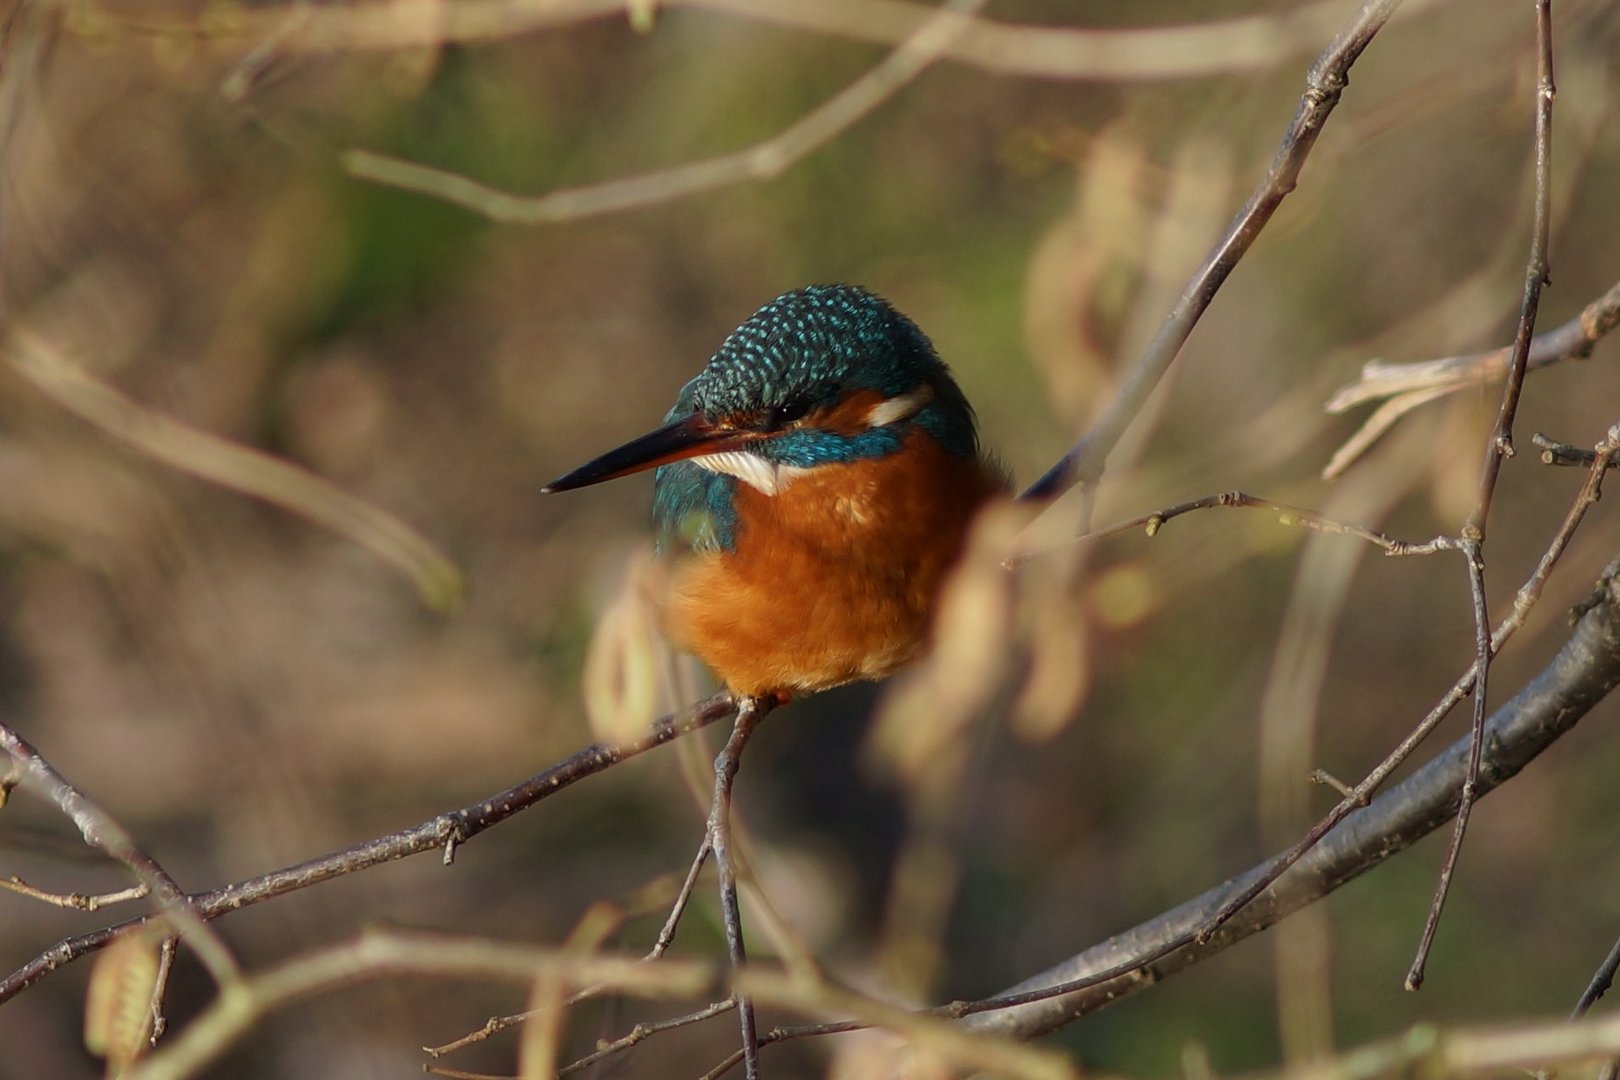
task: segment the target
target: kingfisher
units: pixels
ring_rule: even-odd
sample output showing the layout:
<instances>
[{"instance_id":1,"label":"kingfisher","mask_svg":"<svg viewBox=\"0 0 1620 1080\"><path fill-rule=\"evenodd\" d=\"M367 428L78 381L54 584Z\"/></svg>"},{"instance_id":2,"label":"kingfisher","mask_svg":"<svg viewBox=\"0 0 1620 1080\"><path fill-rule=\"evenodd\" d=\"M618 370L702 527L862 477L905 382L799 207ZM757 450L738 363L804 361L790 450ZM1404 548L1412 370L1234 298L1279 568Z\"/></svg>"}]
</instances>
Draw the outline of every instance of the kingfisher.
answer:
<instances>
[{"instance_id":1,"label":"kingfisher","mask_svg":"<svg viewBox=\"0 0 1620 1080\"><path fill-rule=\"evenodd\" d=\"M981 454L974 411L929 339L911 320L878 295L853 285L817 285L790 291L765 304L727 337L700 373L681 390L662 427L600 456L542 488L557 493L655 468L653 513L659 551L671 568L661 621L672 643L696 655L737 696L788 699L797 694L885 677L926 650L935 603L978 509L1008 486L1002 470Z\"/></svg>"}]
</instances>

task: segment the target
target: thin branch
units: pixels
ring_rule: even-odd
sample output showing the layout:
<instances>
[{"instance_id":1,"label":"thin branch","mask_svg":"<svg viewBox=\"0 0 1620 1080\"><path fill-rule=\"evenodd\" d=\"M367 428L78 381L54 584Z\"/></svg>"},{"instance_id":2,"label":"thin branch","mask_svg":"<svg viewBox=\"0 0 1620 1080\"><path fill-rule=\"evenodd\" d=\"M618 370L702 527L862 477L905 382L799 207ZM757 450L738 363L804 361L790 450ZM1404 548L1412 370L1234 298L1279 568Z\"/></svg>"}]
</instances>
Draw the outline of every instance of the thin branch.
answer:
<instances>
[{"instance_id":1,"label":"thin branch","mask_svg":"<svg viewBox=\"0 0 1620 1080\"><path fill-rule=\"evenodd\" d=\"M355 940L291 960L260 974L248 976L220 995L163 1050L123 1073L125 1080L169 1080L193 1075L223 1052L264 1017L294 1001L364 980L388 975L409 974L483 978L530 986L539 975L551 975L572 983L594 983L612 986L617 992L644 998L681 999L712 992L723 985L715 966L697 961L669 960L650 966L637 960L584 954L566 949L542 949L510 943L388 931L365 931Z\"/></svg>"},{"instance_id":2,"label":"thin branch","mask_svg":"<svg viewBox=\"0 0 1620 1080\"><path fill-rule=\"evenodd\" d=\"M352 495L327 480L289 461L196 429L144 407L73 361L54 341L24 326L13 324L3 350L5 362L43 394L96 429L153 460L203 480L251 496L308 519L356 543L404 573L416 587L424 602L436 610L450 610L460 603L465 587L457 567L423 536L400 519Z\"/></svg>"},{"instance_id":3,"label":"thin branch","mask_svg":"<svg viewBox=\"0 0 1620 1080\"><path fill-rule=\"evenodd\" d=\"M594 1051L559 1069L557 1075L561 1077L575 1073L595 1065L611 1056L629 1049L651 1036L702 1022L737 1008L736 998L729 998L710 1004L701 1009L660 1022L639 1023L627 1034L617 1039L602 1044ZM737 1053L737 1060L741 1060L740 1049Z\"/></svg>"},{"instance_id":4,"label":"thin branch","mask_svg":"<svg viewBox=\"0 0 1620 1080\"><path fill-rule=\"evenodd\" d=\"M1551 439L1539 432L1532 434L1533 444L1542 449L1541 461L1545 464L1559 466L1573 466L1590 467L1598 456L1595 451L1562 443ZM1608 464L1610 468L1620 466L1620 462L1610 460Z\"/></svg>"},{"instance_id":5,"label":"thin branch","mask_svg":"<svg viewBox=\"0 0 1620 1080\"><path fill-rule=\"evenodd\" d=\"M1525 377L1542 288L1550 280L1548 262L1551 207L1551 134L1552 106L1556 93L1553 70L1550 0L1535 0L1538 65L1534 131L1534 219L1517 331L1496 423L1487 443L1475 505L1462 530L1474 611L1477 677L1474 692L1472 733L1475 743L1461 793L1455 824L1420 941L1404 984L1411 990L1419 988L1474 804L1486 712L1489 668L1492 655L1490 624L1486 606L1484 547L1490 510L1503 460L1513 455L1513 427Z\"/></svg>"},{"instance_id":6,"label":"thin branch","mask_svg":"<svg viewBox=\"0 0 1620 1080\"><path fill-rule=\"evenodd\" d=\"M944 52L948 59L1000 74L1049 79L1144 81L1266 70L1311 49L1341 23L1344 0L1319 0L1284 11L1197 23L1135 28L1039 26L974 17ZM256 43L251 54L394 50L506 39L597 18L623 18L625 0L456 0L381 0L338 7L310 3L302 9L287 4L229 8L210 13L207 22L109 10L98 15L127 33L107 36L113 43L138 34L185 37L238 49L243 41ZM663 6L707 9L768 24L892 47L910 36L938 10L909 0L819 0L814 5L790 0L674 0ZM232 91L251 81L251 65L246 76L226 84ZM1435 7L1438 0L1424 0L1413 7Z\"/></svg>"},{"instance_id":7,"label":"thin branch","mask_svg":"<svg viewBox=\"0 0 1620 1080\"><path fill-rule=\"evenodd\" d=\"M712 850L707 834L674 900L671 909L652 946L642 958L643 963L656 960L666 952L673 939L677 925L692 895L701 870ZM489 1018L483 1026L452 1041L438 1046L423 1047L424 1052L435 1058L441 1057L487 1039L498 1033L528 1020L535 1015L534 1009L519 1013ZM592 985L570 996L566 1004L571 1006L596 995L604 988ZM734 1007L734 1002L720 1003L727 1009Z\"/></svg>"},{"instance_id":8,"label":"thin branch","mask_svg":"<svg viewBox=\"0 0 1620 1080\"><path fill-rule=\"evenodd\" d=\"M994 998L951 1007L960 1013L1003 1010L974 1019L973 1026L1024 1038L1042 1034L1188 966L1272 924L1300 906L1314 901L1440 826L1454 815L1473 742L1471 735L1454 742L1408 779L1373 799L1357 813L1341 815L1322 840L1293 861L1292 869L1280 878L1273 870L1289 853L1275 857L1199 897L1096 946ZM1605 582L1603 600L1587 612L1555 659L1488 720L1479 777L1480 796L1507 781L1569 729L1620 682L1620 596L1612 580ZM1233 903L1257 890L1260 897L1246 906ZM1219 919L1225 924L1205 938L1203 929ZM1230 919L1221 919L1227 909L1238 909Z\"/></svg>"},{"instance_id":9,"label":"thin branch","mask_svg":"<svg viewBox=\"0 0 1620 1080\"><path fill-rule=\"evenodd\" d=\"M735 976L746 967L746 950L738 902L736 864L732 846L731 810L732 790L743 752L755 728L774 706L775 698L753 697L739 701L732 734L715 761L713 797L703 845L712 851L719 885L721 906L729 959ZM759 1080L757 1029L753 1001L739 990L736 999L746 1080Z\"/></svg>"},{"instance_id":10,"label":"thin branch","mask_svg":"<svg viewBox=\"0 0 1620 1080\"><path fill-rule=\"evenodd\" d=\"M1296 55L1305 54L1342 24L1346 5L1341 2L1318 2L1271 14L1173 26L1122 29L1033 27L976 18L949 50L949 58L997 73L1041 78L1122 81L1191 77L1236 71L1267 70ZM785 26L878 43L898 42L929 14L927 6L897 0L819 0L814 5L785 0L685 0L692 5L717 9Z\"/></svg>"},{"instance_id":11,"label":"thin branch","mask_svg":"<svg viewBox=\"0 0 1620 1080\"><path fill-rule=\"evenodd\" d=\"M1213 922L1216 926L1227 919L1303 855L1350 813L1362 805L1473 688L1479 657L1474 662L1402 742L1299 841L1274 861L1272 874L1235 895ZM1516 594L1512 613L1497 626L1491 638L1491 651L1498 652L1512 635L1520 629L1543 592L1550 575L1588 511L1599 500L1605 469L1594 466L1532 573ZM1607 456L1620 447L1620 425L1615 425L1598 445ZM1606 575L1591 603L1601 603L1610 575Z\"/></svg>"},{"instance_id":12,"label":"thin branch","mask_svg":"<svg viewBox=\"0 0 1620 1080\"><path fill-rule=\"evenodd\" d=\"M1551 1023L1508 1025L1447 1030L1424 1024L1395 1037L1355 1048L1339 1056L1269 1075L1277 1080L1377 1080L1384 1077L1437 1077L1500 1076L1559 1067L1572 1067L1601 1060L1620 1051L1620 1015L1599 1022L1576 1025Z\"/></svg>"},{"instance_id":13,"label":"thin branch","mask_svg":"<svg viewBox=\"0 0 1620 1080\"><path fill-rule=\"evenodd\" d=\"M341 157L345 169L356 177L435 197L505 224L536 225L600 215L673 200L735 184L775 177L861 120L936 61L984 0L948 0L874 68L775 136L740 151L663 170L535 196L521 196L495 189L465 176L363 150L351 150Z\"/></svg>"},{"instance_id":14,"label":"thin branch","mask_svg":"<svg viewBox=\"0 0 1620 1080\"><path fill-rule=\"evenodd\" d=\"M8 891L58 907L93 912L106 906L143 898L150 894L150 888L145 882L124 889L102 894L54 893L39 888L28 883L19 877L13 875L6 878L0 878L0 889Z\"/></svg>"},{"instance_id":15,"label":"thin branch","mask_svg":"<svg viewBox=\"0 0 1620 1080\"><path fill-rule=\"evenodd\" d=\"M78 829L86 844L124 865L160 903L161 911L152 917L164 919L190 944L216 982L225 987L240 976L238 965L228 949L191 897L187 896L170 874L135 842L132 836L101 806L65 779L39 752L8 725L0 721L0 747L20 769L22 783L55 805Z\"/></svg>"},{"instance_id":16,"label":"thin branch","mask_svg":"<svg viewBox=\"0 0 1620 1080\"><path fill-rule=\"evenodd\" d=\"M1366 0L1355 16L1312 65L1294 117L1264 177L1224 235L1194 275L1142 356L1133 364L1104 414L1068 453L1023 493L1026 499L1052 498L1076 481L1091 490L1100 479L1113 448L1169 368L1216 293L1296 184L1304 163L1348 83L1348 71L1397 8L1401 0Z\"/></svg>"},{"instance_id":17,"label":"thin branch","mask_svg":"<svg viewBox=\"0 0 1620 1080\"><path fill-rule=\"evenodd\" d=\"M150 1028L148 1039L149 1045L155 1047L167 1030L167 1017L162 1007L177 951L179 938L172 935L164 938L159 948L159 964L156 977L153 981L149 1002Z\"/></svg>"},{"instance_id":18,"label":"thin branch","mask_svg":"<svg viewBox=\"0 0 1620 1080\"><path fill-rule=\"evenodd\" d=\"M729 694L718 694L654 723L642 739L616 746L594 744L524 781L473 805L441 814L418 825L357 844L337 852L190 897L190 907L203 918L210 919L262 901L390 861L434 850L443 850L449 858L456 846L578 781L709 724L732 716L735 706ZM149 920L143 917L63 940L0 981L0 1004L49 973L109 943L119 933Z\"/></svg>"},{"instance_id":19,"label":"thin branch","mask_svg":"<svg viewBox=\"0 0 1620 1080\"><path fill-rule=\"evenodd\" d=\"M1237 490L1232 490L1179 503L1081 534L1043 549L1017 552L1005 559L1005 565L1014 568L1041 554L1074 544L1092 542L1141 528L1150 537L1156 536L1160 528L1169 521L1184 514L1201 510L1222 508L1267 510L1277 515L1280 525L1300 527L1326 534L1341 534L1359 538L1377 546L1390 556L1426 555L1457 548L1458 542L1452 537L1440 537L1420 542L1394 539L1381 531L1331 517L1316 511L1283 503Z\"/></svg>"},{"instance_id":20,"label":"thin branch","mask_svg":"<svg viewBox=\"0 0 1620 1080\"><path fill-rule=\"evenodd\" d=\"M752 997L807 1015L841 1012L853 1015L861 1025L890 1029L921 1050L939 1055L946 1061L1003 1076L1044 1080L1074 1080L1075 1071L1065 1054L965 1032L958 1027L797 974L760 970L735 971L728 979L723 968L701 961L666 959L656 964L564 948L552 949L446 935L377 930L287 961L267 971L244 978L222 993L167 1047L123 1074L127 1080L177 1080L197 1073L220 1056L265 1017L297 1001L371 979L402 975L491 980L529 986L542 979L564 984L600 983L621 994L653 1000L681 1000L728 990L733 996ZM706 1017L725 1010L713 1006L701 1012Z\"/></svg>"},{"instance_id":21,"label":"thin branch","mask_svg":"<svg viewBox=\"0 0 1620 1080\"><path fill-rule=\"evenodd\" d=\"M1334 415L1370 401L1387 398L1358 431L1335 452L1322 474L1330 480L1345 472L1399 417L1428 402L1505 376L1510 368L1515 346L1509 345L1494 350L1409 363L1369 362L1362 367L1359 381L1336 391L1323 408ZM1568 359L1584 359L1591 355L1597 342L1620 325L1620 281L1602 296L1588 304L1579 315L1560 326L1532 338L1525 366L1528 373Z\"/></svg>"},{"instance_id":22,"label":"thin branch","mask_svg":"<svg viewBox=\"0 0 1620 1080\"><path fill-rule=\"evenodd\" d=\"M1232 892L1194 937L1199 946L1207 943L1219 928L1264 891L1354 811L1368 804L1368 800L1472 689L1479 664L1477 653L1475 662L1403 741L1353 789L1323 774L1323 780L1342 794L1342 800L1296 843L1268 863L1243 887ZM1593 453L1586 480L1534 570L1515 595L1512 613L1497 627L1489 642L1493 655L1521 627L1541 595L1552 572L1589 509L1598 501L1606 468L1620 458L1620 426L1612 427ZM1223 506L1268 508L1280 514L1300 515L1300 525L1362 537L1392 553L1403 551L1406 542L1392 540L1384 534L1293 507L1267 502L1236 491L1172 506L1089 534L1093 538L1136 528L1155 529L1167 519L1192 510ZM1612 574L1605 574L1598 592L1577 611L1581 614L1604 599ZM1415 549L1458 546L1442 536Z\"/></svg>"},{"instance_id":23,"label":"thin branch","mask_svg":"<svg viewBox=\"0 0 1620 1080\"><path fill-rule=\"evenodd\" d=\"M1485 585L1485 565L1479 539L1465 539L1462 549L1467 566L1475 632L1476 673L1467 765L1459 794L1458 811L1415 956L1404 981L1406 990L1417 991L1423 982L1425 965L1432 947L1478 789L1478 781L1484 737L1489 668L1492 656Z\"/></svg>"},{"instance_id":24,"label":"thin branch","mask_svg":"<svg viewBox=\"0 0 1620 1080\"><path fill-rule=\"evenodd\" d=\"M1577 1020L1584 1016L1590 1009L1612 986L1617 970L1620 970L1620 940L1618 938L1580 996L1571 1014L1570 1020Z\"/></svg>"}]
</instances>

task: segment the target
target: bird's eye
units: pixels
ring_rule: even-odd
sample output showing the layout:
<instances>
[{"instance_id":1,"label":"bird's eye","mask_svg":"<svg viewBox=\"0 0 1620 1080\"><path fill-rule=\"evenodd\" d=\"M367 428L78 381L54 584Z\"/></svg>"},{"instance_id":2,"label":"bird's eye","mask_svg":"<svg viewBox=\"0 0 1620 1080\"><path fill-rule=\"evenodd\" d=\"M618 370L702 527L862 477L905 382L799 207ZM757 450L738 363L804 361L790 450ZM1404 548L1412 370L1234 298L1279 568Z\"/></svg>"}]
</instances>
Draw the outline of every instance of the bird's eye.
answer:
<instances>
[{"instance_id":1,"label":"bird's eye","mask_svg":"<svg viewBox=\"0 0 1620 1080\"><path fill-rule=\"evenodd\" d=\"M770 417L771 427L780 428L799 420L806 416L810 410L810 405L807 399L795 396L771 411Z\"/></svg>"}]
</instances>

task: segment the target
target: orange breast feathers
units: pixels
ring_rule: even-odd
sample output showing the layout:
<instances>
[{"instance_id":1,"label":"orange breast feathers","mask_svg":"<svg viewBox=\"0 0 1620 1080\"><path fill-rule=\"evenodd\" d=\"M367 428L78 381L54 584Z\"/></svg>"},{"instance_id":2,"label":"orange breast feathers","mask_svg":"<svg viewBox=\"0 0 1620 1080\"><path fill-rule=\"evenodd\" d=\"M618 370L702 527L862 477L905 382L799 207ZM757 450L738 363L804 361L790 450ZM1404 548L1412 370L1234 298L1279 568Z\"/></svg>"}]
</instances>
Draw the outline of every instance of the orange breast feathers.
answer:
<instances>
[{"instance_id":1,"label":"orange breast feathers","mask_svg":"<svg viewBox=\"0 0 1620 1080\"><path fill-rule=\"evenodd\" d=\"M900 451L883 457L818 466L797 477L774 497L738 483L734 550L684 555L674 569L665 616L666 630L676 644L700 657L734 693L746 695L818 690L858 680L885 677L926 648L933 607L945 576L960 556L973 514L987 499L1005 489L1005 480L988 464L945 452L926 432L914 428Z\"/></svg>"}]
</instances>

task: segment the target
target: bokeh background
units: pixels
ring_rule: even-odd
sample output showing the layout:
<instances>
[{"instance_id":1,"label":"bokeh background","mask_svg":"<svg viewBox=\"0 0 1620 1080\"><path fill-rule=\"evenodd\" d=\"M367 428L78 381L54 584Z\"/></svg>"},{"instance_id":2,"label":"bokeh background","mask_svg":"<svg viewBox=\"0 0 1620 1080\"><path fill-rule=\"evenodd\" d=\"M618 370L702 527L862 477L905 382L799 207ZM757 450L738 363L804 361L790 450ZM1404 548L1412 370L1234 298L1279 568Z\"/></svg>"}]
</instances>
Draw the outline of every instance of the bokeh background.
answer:
<instances>
[{"instance_id":1,"label":"bokeh background","mask_svg":"<svg viewBox=\"0 0 1620 1080\"><path fill-rule=\"evenodd\" d=\"M0 365L0 709L55 765L114 812L187 888L211 888L411 824L504 787L592 740L579 681L594 629L646 539L647 478L542 499L543 482L653 425L731 327L775 294L807 282L858 281L890 297L930 333L978 409L984 441L1027 484L1082 431L1271 156L1325 32L1240 69L1172 79L1025 78L946 59L785 174L616 214L521 228L345 175L341 153L366 148L535 194L688 163L769 138L882 60L882 45L696 7L562 19L521 32L395 48L299 47L301 26L335 6L77 0L12 6L5 41L0 253L7 317L149 411L301 465L418 530L459 568L465 603L437 610L395 565L301 515L190 475L75 414L8 362ZM830 973L872 992L920 1003L988 994L1217 883L1294 837L1333 797L1301 779L1313 767L1352 781L1385 754L1470 660L1472 631L1460 559L1390 560L1344 537L1316 541L1262 513L1213 511L1085 548L1063 543L1019 572L1019 613L981 646L1009 649L973 714L915 744L940 757L948 791L870 737L882 690L860 687L797 703L765 724L744 762L739 797L762 887ZM1511 338L1528 238L1533 27L1528 5L1416 4L1373 42L1293 195L1219 297L1116 460L1095 515L1102 523L1232 487L1338 513L1415 540L1457 530L1471 504L1494 384L1418 410L1340 481L1320 469L1364 416L1327 416L1321 404L1370 358L1418 359L1497 346ZM1478 810L1424 991L1401 990L1441 852L1433 838L1341 891L1288 934L1264 934L1054 1037L1097 1070L1175 1075L1190 1052L1225 1073L1397 1032L1420 1020L1479 1022L1566 1013L1620 928L1620 749L1611 702ZM704 820L678 750L662 749L579 786L469 843L450 869L423 855L250 908L218 924L248 966L261 966L376 925L443 929L529 943L559 943L595 900L625 902L686 869ZM1571 317L1620 277L1620 131L1614 115L1620 18L1598 0L1555 4L1558 80L1549 328ZM421 1053L524 1003L510 988L393 979L280 1013L214 1072L235 1077L416 1075ZM79 1037L88 963L79 962L0 1007L0 1077L99 1076ZM1504 612L1581 479L1522 453L1505 468L1488 543L1491 600ZM0 871L61 892L124 885L52 809L23 792L0 815ZM1530 377L1518 427L1589 446L1615 418L1615 343ZM1528 625L1492 672L1495 699L1546 663L1620 532L1600 505ZM1008 1L988 13L1010 23L1077 27L1281 17L1297 8L1263 1L1142 5ZM107 920L0 893L0 968ZM637 1049L622 1076L700 1075L736 1042L729 1019ZM583 1009L570 1037L575 1051L657 1010ZM675 951L718 955L718 917L706 887ZM183 956L169 998L175 1026L205 1003L207 978ZM770 1049L772 1075L820 1075L832 1043ZM444 1062L468 1070L513 1071L510 1033ZM615 944L645 949L658 912L630 921ZM1074 506L1061 503L1043 537L1073 532Z\"/></svg>"}]
</instances>

